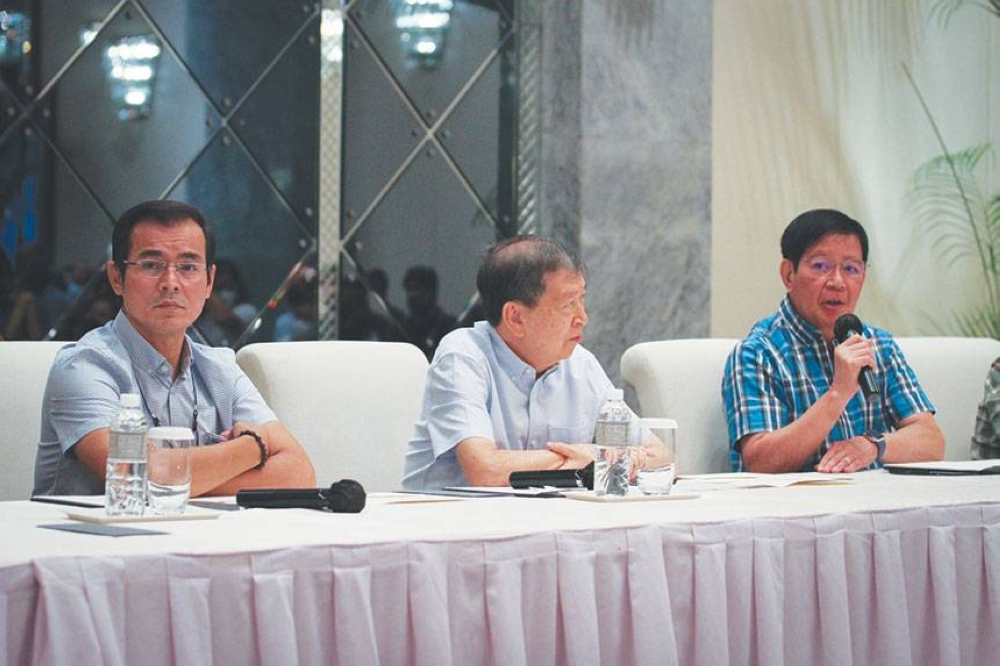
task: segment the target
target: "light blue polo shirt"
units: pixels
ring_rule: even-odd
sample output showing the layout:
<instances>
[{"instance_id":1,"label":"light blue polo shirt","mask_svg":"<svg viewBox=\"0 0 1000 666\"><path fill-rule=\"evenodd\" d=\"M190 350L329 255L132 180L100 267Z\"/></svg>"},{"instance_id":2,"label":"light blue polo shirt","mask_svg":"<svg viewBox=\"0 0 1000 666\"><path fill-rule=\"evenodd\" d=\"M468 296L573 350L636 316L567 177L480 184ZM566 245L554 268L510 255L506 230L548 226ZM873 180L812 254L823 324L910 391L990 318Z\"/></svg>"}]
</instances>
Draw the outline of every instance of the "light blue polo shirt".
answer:
<instances>
[{"instance_id":1,"label":"light blue polo shirt","mask_svg":"<svg viewBox=\"0 0 1000 666\"><path fill-rule=\"evenodd\" d=\"M594 355L578 345L570 357L558 363L540 376L511 350L491 325L481 320L474 327L455 330L442 339L429 370L421 415L409 444L403 481L404 488L414 490L469 485L454 452L455 445L470 437L482 437L507 450L545 449L547 442L593 443L597 414L612 384Z\"/></svg>"},{"instance_id":2,"label":"light blue polo shirt","mask_svg":"<svg viewBox=\"0 0 1000 666\"><path fill-rule=\"evenodd\" d=\"M41 434L36 460L34 494L103 494L104 479L93 474L77 459L72 450L76 443L90 432L108 427L119 409L120 395L127 392L141 393L147 421L152 428L156 416L162 426L191 427L194 414L194 399L197 394L197 444L209 443L205 433L222 433L238 421L261 424L277 419L249 378L236 365L234 352L227 348L214 348L195 343L187 337L181 372L173 379L169 362L134 329L126 316L120 312L113 321L88 333L77 343L68 345L59 352L50 371L43 400Z\"/></svg>"}]
</instances>

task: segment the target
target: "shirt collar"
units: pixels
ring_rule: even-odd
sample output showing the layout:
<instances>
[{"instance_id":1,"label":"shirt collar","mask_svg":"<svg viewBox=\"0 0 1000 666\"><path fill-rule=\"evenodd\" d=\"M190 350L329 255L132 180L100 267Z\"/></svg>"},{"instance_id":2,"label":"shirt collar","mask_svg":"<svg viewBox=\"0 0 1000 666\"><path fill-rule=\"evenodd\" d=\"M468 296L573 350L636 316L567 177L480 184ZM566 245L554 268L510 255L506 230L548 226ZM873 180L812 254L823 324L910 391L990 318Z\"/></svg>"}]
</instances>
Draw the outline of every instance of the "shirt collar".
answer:
<instances>
[{"instance_id":1,"label":"shirt collar","mask_svg":"<svg viewBox=\"0 0 1000 666\"><path fill-rule=\"evenodd\" d=\"M787 324L793 335L803 343L817 343L826 346L826 342L818 328L799 315L795 310L790 300L790 297L786 295L782 301L779 310L780 316Z\"/></svg>"},{"instance_id":2,"label":"shirt collar","mask_svg":"<svg viewBox=\"0 0 1000 666\"><path fill-rule=\"evenodd\" d=\"M153 376L160 376L165 377L168 383L172 380L172 369L169 362L135 329L124 312L120 310L110 326L122 343L134 367L140 369ZM192 346L189 338L186 334L182 352L180 377L186 376L193 361L191 352Z\"/></svg>"},{"instance_id":3,"label":"shirt collar","mask_svg":"<svg viewBox=\"0 0 1000 666\"><path fill-rule=\"evenodd\" d=\"M477 322L477 326L482 325L486 327L500 369L517 385L529 390L536 380L536 373L535 369L518 356L507 344L492 325L487 322Z\"/></svg>"}]
</instances>

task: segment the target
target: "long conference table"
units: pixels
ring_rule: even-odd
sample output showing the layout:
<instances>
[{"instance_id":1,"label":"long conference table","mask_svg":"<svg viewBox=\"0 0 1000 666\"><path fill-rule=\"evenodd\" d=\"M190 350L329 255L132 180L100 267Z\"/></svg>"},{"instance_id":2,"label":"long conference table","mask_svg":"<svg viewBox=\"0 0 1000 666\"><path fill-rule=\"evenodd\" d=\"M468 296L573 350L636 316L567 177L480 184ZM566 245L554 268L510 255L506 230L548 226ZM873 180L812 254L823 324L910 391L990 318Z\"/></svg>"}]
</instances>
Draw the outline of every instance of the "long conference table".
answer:
<instances>
[{"instance_id":1,"label":"long conference table","mask_svg":"<svg viewBox=\"0 0 1000 666\"><path fill-rule=\"evenodd\" d=\"M42 529L39 525L67 522L64 507L24 501L0 503L0 662L8 664L634 664L1000 664L1000 477L905 477L870 471L854 475L851 484L705 491L693 499L602 504L558 498L495 497L457 500L390 494L371 496L362 514L346 515L294 509L224 512L216 519L142 525L168 534L115 538Z\"/></svg>"}]
</instances>

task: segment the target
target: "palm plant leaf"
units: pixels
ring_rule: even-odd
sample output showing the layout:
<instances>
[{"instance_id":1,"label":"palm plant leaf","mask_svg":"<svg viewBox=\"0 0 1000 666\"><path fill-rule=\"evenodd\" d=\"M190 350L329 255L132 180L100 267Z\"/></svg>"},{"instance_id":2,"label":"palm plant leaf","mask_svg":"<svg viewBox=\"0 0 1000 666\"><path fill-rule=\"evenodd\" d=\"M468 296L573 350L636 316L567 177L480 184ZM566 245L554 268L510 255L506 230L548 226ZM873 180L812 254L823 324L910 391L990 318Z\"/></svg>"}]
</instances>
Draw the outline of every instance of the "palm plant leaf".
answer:
<instances>
[{"instance_id":1,"label":"palm plant leaf","mask_svg":"<svg viewBox=\"0 0 1000 666\"><path fill-rule=\"evenodd\" d=\"M970 6L983 10L1000 18L1000 0L939 0L932 8L930 14L930 18L936 18L942 27L946 27L957 10L964 6Z\"/></svg>"},{"instance_id":2,"label":"palm plant leaf","mask_svg":"<svg viewBox=\"0 0 1000 666\"><path fill-rule=\"evenodd\" d=\"M983 197L976 175L977 168L992 151L989 142L954 153L950 152L926 101L909 69L904 62L903 70L924 112L942 151L941 155L922 165L915 173L913 179L913 192L917 198L914 210L917 220L937 235L931 246L950 265L965 257L977 259L983 277L986 302L968 313L956 315L955 326L962 335L985 335L1000 340L1000 250L1000 195L988 199ZM976 6L1000 18L1000 0L938 0L933 9L945 24L960 7L966 4Z\"/></svg>"},{"instance_id":3,"label":"palm plant leaf","mask_svg":"<svg viewBox=\"0 0 1000 666\"><path fill-rule=\"evenodd\" d=\"M1000 195L996 195L991 201L987 209L986 218L986 227L988 236L990 240L991 247L997 247L1000 242Z\"/></svg>"},{"instance_id":4,"label":"palm plant leaf","mask_svg":"<svg viewBox=\"0 0 1000 666\"><path fill-rule=\"evenodd\" d=\"M962 336L973 337L991 337L995 339L1000 339L1000 312L994 307L987 305L970 312L955 315L954 332Z\"/></svg>"},{"instance_id":5,"label":"palm plant leaf","mask_svg":"<svg viewBox=\"0 0 1000 666\"><path fill-rule=\"evenodd\" d=\"M974 176L969 170L981 157L970 150L956 156L955 162L958 179L962 184L959 190L944 157L935 158L916 172L913 182L914 199L911 205L916 221L933 233L932 249L941 254L951 264L965 256L978 257L979 238L986 233L976 227L984 226L978 220L982 207L980 190ZM970 220L969 214L970 210L974 213ZM966 194L964 200L960 193Z\"/></svg>"},{"instance_id":6,"label":"palm plant leaf","mask_svg":"<svg viewBox=\"0 0 1000 666\"><path fill-rule=\"evenodd\" d=\"M993 202L986 203L976 176L976 169L990 153L991 145L986 143L954 153L948 153L935 157L919 167L914 174L912 182L912 208L916 221L934 235L931 245L932 250L950 267L961 260L970 258L978 262L988 284L997 273L994 255L994 238L1000 238L1000 211L993 210ZM991 213L995 217L991 225Z\"/></svg>"}]
</instances>

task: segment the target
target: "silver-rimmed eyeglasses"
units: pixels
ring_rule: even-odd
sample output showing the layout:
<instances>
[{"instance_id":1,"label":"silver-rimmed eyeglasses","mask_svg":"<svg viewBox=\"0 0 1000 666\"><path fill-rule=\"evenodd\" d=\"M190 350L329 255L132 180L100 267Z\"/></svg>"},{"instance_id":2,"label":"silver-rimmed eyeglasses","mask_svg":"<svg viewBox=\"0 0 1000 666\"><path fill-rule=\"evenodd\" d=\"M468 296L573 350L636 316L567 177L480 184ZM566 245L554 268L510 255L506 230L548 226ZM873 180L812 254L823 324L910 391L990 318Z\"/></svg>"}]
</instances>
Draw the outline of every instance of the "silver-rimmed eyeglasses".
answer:
<instances>
[{"instance_id":1,"label":"silver-rimmed eyeglasses","mask_svg":"<svg viewBox=\"0 0 1000 666\"><path fill-rule=\"evenodd\" d=\"M837 262L823 257L814 257L803 262L808 271L818 276L830 276L838 266ZM864 276L866 269L866 262L855 260L847 260L839 264L843 276L850 278L858 278Z\"/></svg>"},{"instance_id":2,"label":"silver-rimmed eyeglasses","mask_svg":"<svg viewBox=\"0 0 1000 666\"><path fill-rule=\"evenodd\" d=\"M207 264L194 262L168 262L145 259L137 261L121 261L122 264L135 267L142 276L154 279L160 279L170 266L174 269L179 278L188 281L198 281L207 269Z\"/></svg>"}]
</instances>

